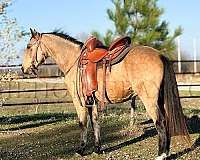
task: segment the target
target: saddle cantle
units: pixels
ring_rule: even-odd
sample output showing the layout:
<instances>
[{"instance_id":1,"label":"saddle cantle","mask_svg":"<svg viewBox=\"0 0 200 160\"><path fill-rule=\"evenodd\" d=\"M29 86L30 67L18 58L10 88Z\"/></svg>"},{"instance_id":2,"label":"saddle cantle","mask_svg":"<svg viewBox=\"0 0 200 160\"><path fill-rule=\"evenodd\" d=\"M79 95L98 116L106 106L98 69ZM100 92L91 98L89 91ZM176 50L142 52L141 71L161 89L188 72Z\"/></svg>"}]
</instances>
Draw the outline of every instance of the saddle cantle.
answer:
<instances>
[{"instance_id":1,"label":"saddle cantle","mask_svg":"<svg viewBox=\"0 0 200 160\"><path fill-rule=\"evenodd\" d=\"M104 72L106 72L106 66L113 65L117 63L123 59L130 49L131 39L130 37L122 37L117 39L108 47L104 46L102 42L94 37L95 36L91 36L84 44L83 48L82 49L80 58L79 63L79 67L82 68L81 71L81 79L83 91L83 95L86 97L91 96L98 89L97 74L97 64L103 62L103 68ZM104 80L106 78L105 74L103 76Z\"/></svg>"}]
</instances>

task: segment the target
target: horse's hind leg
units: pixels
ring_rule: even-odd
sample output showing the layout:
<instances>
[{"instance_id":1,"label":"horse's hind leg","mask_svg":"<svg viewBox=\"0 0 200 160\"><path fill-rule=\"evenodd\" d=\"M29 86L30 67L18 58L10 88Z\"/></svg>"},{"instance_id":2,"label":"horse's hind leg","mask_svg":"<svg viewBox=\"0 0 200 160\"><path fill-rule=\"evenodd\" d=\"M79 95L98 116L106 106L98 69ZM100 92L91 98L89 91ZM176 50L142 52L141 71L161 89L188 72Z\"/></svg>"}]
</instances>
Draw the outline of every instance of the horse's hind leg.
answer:
<instances>
[{"instance_id":1,"label":"horse's hind leg","mask_svg":"<svg viewBox=\"0 0 200 160\"><path fill-rule=\"evenodd\" d=\"M160 157L161 160L162 156L167 156L169 153L170 148L170 144L171 138L169 134L169 128L167 127L166 120L164 117L165 112L164 109L164 100L162 95L160 95L158 99L158 108L159 106L158 110L159 110L158 118L155 124L156 128L158 132L159 148L158 155L160 156L158 157L156 158L159 160L159 158Z\"/></svg>"},{"instance_id":2,"label":"horse's hind leg","mask_svg":"<svg viewBox=\"0 0 200 160\"><path fill-rule=\"evenodd\" d=\"M137 96L133 96L131 99L131 115L130 126L133 126L135 121L134 116L135 109L136 103L135 105L136 101L135 103L136 97Z\"/></svg>"},{"instance_id":3,"label":"horse's hind leg","mask_svg":"<svg viewBox=\"0 0 200 160\"><path fill-rule=\"evenodd\" d=\"M139 94L138 95L144 104L148 114L152 119L158 133L158 158L157 156L156 160L161 160L166 158L169 152L170 141L170 137L168 133L168 128L166 127L166 123L163 112L164 107L162 106L164 105L162 101L162 104L158 99L159 91L151 87L151 88L146 89L144 90L140 90Z\"/></svg>"},{"instance_id":4,"label":"horse's hind leg","mask_svg":"<svg viewBox=\"0 0 200 160\"><path fill-rule=\"evenodd\" d=\"M155 125L158 133L159 149L158 154L158 158L157 156L156 160L161 160L167 157L169 153L170 145L170 137L167 131L166 127L165 123L166 124L164 120L162 119L158 119L160 120L157 120Z\"/></svg>"},{"instance_id":5,"label":"horse's hind leg","mask_svg":"<svg viewBox=\"0 0 200 160\"><path fill-rule=\"evenodd\" d=\"M152 119L156 128L156 129L158 133L158 158L157 156L156 160L161 160L167 157L169 153L170 139L168 132L168 130L166 126L166 122L164 117L157 103L149 103L149 104L147 107L146 105L147 111L149 115Z\"/></svg>"}]
</instances>

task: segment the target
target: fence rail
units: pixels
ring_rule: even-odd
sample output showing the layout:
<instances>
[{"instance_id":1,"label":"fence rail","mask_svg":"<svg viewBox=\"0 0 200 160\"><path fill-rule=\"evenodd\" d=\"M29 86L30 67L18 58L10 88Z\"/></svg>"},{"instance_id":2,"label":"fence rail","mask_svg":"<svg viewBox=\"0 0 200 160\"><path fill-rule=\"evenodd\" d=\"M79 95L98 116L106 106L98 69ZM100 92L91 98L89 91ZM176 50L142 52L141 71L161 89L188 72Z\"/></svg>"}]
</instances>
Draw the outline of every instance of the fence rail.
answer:
<instances>
[{"instance_id":1,"label":"fence rail","mask_svg":"<svg viewBox=\"0 0 200 160\"><path fill-rule=\"evenodd\" d=\"M22 65L23 64L20 64L16 65L0 65L1 68L4 68L9 67L7 68L12 67L21 67ZM46 66L49 66L58 65L55 63L46 63L42 65Z\"/></svg>"},{"instance_id":2,"label":"fence rail","mask_svg":"<svg viewBox=\"0 0 200 160\"><path fill-rule=\"evenodd\" d=\"M68 103L72 103L72 100L64 101L63 100L59 101L41 101L36 99L34 102L29 102L23 103L25 102L18 103L20 102L16 103L4 103L0 106L17 106L32 105L36 105L53 104L57 104ZM8 94L17 93L27 93L44 92L61 91L67 91L67 89L63 88L50 88L48 89L37 89L21 90L2 90L1 89L0 94L10 93ZM180 84L182 85L178 85L178 87L200 87L200 84L189 84L191 85L187 84L186 85ZM200 98L200 96L196 96L190 95L188 96L180 96L181 99L191 98L195 99L193 98Z\"/></svg>"},{"instance_id":3,"label":"fence rail","mask_svg":"<svg viewBox=\"0 0 200 160\"><path fill-rule=\"evenodd\" d=\"M67 100L69 101L43 101L29 102L23 103L25 102L19 103L5 103L1 104L2 107L15 106L25 106L36 105L40 105L55 104L71 104L74 102L71 100ZM180 99L193 99L200 98L200 96L180 96Z\"/></svg>"},{"instance_id":4,"label":"fence rail","mask_svg":"<svg viewBox=\"0 0 200 160\"><path fill-rule=\"evenodd\" d=\"M194 67L197 67L197 62L199 65L200 61L200 60L180 60L182 61L176 60L172 60L171 62L175 65L177 66L175 70L176 74L200 74L200 68L197 72L197 68ZM23 64L19 64L15 65L0 65L0 70L2 69L17 68L19 69L22 65ZM186 64L184 63L189 64L194 66L192 68L191 65L189 70L191 71L185 71L181 69L177 69L181 66L180 65L182 66L182 62L184 64ZM43 67L54 66L56 67L58 65L55 63L49 62L51 63L46 63L42 65ZM40 76L40 78L53 78L60 77L60 75L56 76L58 75L54 76ZM21 78L27 78L23 76L20 76L22 77L18 77ZM32 77L30 78L34 78L36 77ZM181 72L178 71L182 70L181 71ZM180 67L183 68L185 67Z\"/></svg>"},{"instance_id":5,"label":"fence rail","mask_svg":"<svg viewBox=\"0 0 200 160\"><path fill-rule=\"evenodd\" d=\"M46 92L55 91L67 91L67 89L63 88L54 88L50 89L37 89L23 90L4 90L0 91L0 94L7 93L21 93L24 92L22 93L27 92L44 92L48 91Z\"/></svg>"},{"instance_id":6,"label":"fence rail","mask_svg":"<svg viewBox=\"0 0 200 160\"><path fill-rule=\"evenodd\" d=\"M22 90L0 90L0 94L11 93L19 93L34 92L49 92L53 91L51 92L58 91L67 91L67 89L65 88L49 88L47 89L36 89ZM178 87L200 87L200 84L179 84Z\"/></svg>"},{"instance_id":7,"label":"fence rail","mask_svg":"<svg viewBox=\"0 0 200 160\"><path fill-rule=\"evenodd\" d=\"M21 103L8 103L2 104L3 108L5 106L23 106L26 105L24 106L29 105L37 105L52 104L63 104L64 103L69 104L73 102L71 101L41 101L37 102L33 102Z\"/></svg>"},{"instance_id":8,"label":"fence rail","mask_svg":"<svg viewBox=\"0 0 200 160\"><path fill-rule=\"evenodd\" d=\"M173 63L179 63L177 62L186 63L192 63L196 62L200 63L200 60L180 60L182 61L175 60L170 61ZM14 65L10 64L12 65L0 65L0 67L4 68L5 67L20 67L23 65L21 64ZM42 64L45 66L58 65L56 63L46 63Z\"/></svg>"},{"instance_id":9,"label":"fence rail","mask_svg":"<svg viewBox=\"0 0 200 160\"><path fill-rule=\"evenodd\" d=\"M11 103L2 103L1 106L17 106L32 105L36 105L53 104L71 103L73 102L71 100L65 101L61 100L51 101L42 101L35 99L37 100L33 102L29 102L23 103L25 102ZM27 93L44 92L49 92L64 91L68 91L64 88L48 88L46 89L35 89L17 90L0 90L0 94L4 94L21 93ZM45 76L33 77L29 77L19 76L18 79L26 79L43 78L57 78L62 76ZM182 63L192 63L196 62L200 63L200 60L195 60L197 61L191 60L184 60L180 61L172 61L173 64L181 62ZM200 84L179 84L178 87L199 87L200 89ZM21 67L21 64L17 65L0 65L0 68L17 68ZM181 99L190 98L200 98L200 96L194 95L190 95L188 96L180 96ZM200 74L200 72L176 72L176 74ZM46 66L56 66L56 64L54 63L47 63L43 65Z\"/></svg>"}]
</instances>

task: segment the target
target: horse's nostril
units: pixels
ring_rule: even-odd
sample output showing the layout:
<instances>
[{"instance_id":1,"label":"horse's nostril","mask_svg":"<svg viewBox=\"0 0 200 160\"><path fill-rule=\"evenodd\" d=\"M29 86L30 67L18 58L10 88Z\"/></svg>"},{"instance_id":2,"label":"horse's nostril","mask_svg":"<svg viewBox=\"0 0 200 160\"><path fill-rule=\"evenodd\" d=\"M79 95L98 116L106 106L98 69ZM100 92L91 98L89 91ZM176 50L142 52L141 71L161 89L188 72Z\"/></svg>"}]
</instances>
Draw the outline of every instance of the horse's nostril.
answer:
<instances>
[{"instance_id":1,"label":"horse's nostril","mask_svg":"<svg viewBox=\"0 0 200 160\"><path fill-rule=\"evenodd\" d=\"M25 68L21 67L21 70L24 74L24 69Z\"/></svg>"}]
</instances>

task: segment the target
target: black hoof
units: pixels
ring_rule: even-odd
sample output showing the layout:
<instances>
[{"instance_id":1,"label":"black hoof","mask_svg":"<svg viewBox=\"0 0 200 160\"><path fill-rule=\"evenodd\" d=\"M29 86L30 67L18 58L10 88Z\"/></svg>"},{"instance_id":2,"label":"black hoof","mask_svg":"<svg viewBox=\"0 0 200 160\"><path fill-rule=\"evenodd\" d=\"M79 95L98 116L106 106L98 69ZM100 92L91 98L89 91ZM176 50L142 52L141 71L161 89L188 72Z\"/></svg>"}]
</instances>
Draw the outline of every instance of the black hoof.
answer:
<instances>
[{"instance_id":1,"label":"black hoof","mask_svg":"<svg viewBox=\"0 0 200 160\"><path fill-rule=\"evenodd\" d=\"M96 146L94 149L94 152L97 154L102 154L104 152L102 151L100 146Z\"/></svg>"},{"instance_id":2,"label":"black hoof","mask_svg":"<svg viewBox=\"0 0 200 160\"><path fill-rule=\"evenodd\" d=\"M83 148L81 148L77 150L76 153L82 156L84 156L84 153L85 149Z\"/></svg>"}]
</instances>

